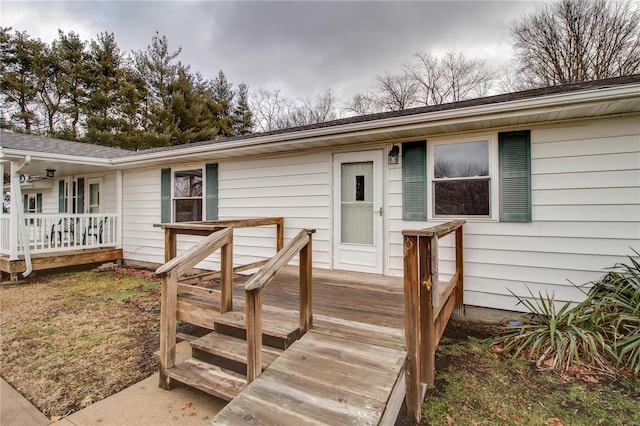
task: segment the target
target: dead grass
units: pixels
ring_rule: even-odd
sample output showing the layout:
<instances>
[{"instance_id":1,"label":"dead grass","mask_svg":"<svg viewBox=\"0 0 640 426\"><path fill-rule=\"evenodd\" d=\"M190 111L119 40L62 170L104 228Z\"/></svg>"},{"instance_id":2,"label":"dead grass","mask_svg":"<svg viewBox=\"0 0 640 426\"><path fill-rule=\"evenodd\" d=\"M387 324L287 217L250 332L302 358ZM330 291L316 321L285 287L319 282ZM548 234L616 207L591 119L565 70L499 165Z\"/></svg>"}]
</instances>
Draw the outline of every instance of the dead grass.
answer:
<instances>
[{"instance_id":1,"label":"dead grass","mask_svg":"<svg viewBox=\"0 0 640 426\"><path fill-rule=\"evenodd\" d=\"M47 416L55 420L132 385L156 371L157 367L152 354L158 347L159 311L159 283L149 271L132 271L120 268L113 271L76 272L42 276L15 284L0 286L0 375Z\"/></svg>"}]
</instances>

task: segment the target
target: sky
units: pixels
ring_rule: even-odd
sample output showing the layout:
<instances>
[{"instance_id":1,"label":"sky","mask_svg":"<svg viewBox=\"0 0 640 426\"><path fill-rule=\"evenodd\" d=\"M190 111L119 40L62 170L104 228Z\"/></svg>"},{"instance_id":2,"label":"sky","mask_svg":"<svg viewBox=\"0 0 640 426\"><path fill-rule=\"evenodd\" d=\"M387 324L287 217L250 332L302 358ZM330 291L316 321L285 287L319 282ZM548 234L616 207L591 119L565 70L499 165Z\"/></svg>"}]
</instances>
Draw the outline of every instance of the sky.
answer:
<instances>
[{"instance_id":1,"label":"sky","mask_svg":"<svg viewBox=\"0 0 640 426\"><path fill-rule=\"evenodd\" d=\"M365 92L374 86L376 74L400 72L403 64L410 63L415 52L426 52L438 55L453 49L460 51L468 57L486 59L490 64L500 65L512 57L509 29L511 23L540 6L541 2L525 1L339 1L335 2L323 1L140 1L16 1L0 0L0 26L27 32L30 36L49 43L56 39L58 29L75 32L84 40L94 39L99 32L112 32L121 50L127 52L145 50L156 31L167 37L171 50L183 49L178 59L206 78L214 78L220 69L234 85L245 82L251 89L280 90L284 96L293 98L312 97L330 87L344 104L357 92Z\"/></svg>"}]
</instances>

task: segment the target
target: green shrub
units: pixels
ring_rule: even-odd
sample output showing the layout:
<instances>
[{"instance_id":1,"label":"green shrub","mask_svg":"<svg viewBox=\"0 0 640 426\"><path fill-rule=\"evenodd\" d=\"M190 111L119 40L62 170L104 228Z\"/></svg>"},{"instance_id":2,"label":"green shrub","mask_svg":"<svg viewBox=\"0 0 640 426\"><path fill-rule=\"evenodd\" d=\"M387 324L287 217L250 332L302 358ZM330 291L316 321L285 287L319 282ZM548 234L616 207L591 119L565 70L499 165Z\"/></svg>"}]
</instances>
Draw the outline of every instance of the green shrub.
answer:
<instances>
[{"instance_id":1,"label":"green shrub","mask_svg":"<svg viewBox=\"0 0 640 426\"><path fill-rule=\"evenodd\" d=\"M564 371L586 365L612 373L626 368L636 376L640 375L640 263L638 259L639 254L635 252L635 257L629 256L629 263L620 263L611 268L608 273L596 282L589 283L590 287L585 300L574 306L569 302L557 309L553 296L531 295L531 300L517 296L518 300L532 313L532 320L521 326L508 328L495 342L503 345L505 350L512 352L514 357L521 354L530 359L535 359L538 367L548 367Z\"/></svg>"}]
</instances>

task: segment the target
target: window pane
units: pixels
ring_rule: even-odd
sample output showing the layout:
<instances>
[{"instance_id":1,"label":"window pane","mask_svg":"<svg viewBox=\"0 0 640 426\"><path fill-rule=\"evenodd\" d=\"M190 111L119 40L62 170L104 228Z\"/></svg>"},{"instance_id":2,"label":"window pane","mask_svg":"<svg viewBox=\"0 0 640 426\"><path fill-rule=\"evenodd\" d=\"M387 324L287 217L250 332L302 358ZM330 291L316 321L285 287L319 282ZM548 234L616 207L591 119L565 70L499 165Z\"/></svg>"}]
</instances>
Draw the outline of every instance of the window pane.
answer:
<instances>
[{"instance_id":1,"label":"window pane","mask_svg":"<svg viewBox=\"0 0 640 426\"><path fill-rule=\"evenodd\" d=\"M202 221L202 199L179 199L175 201L175 222L196 221Z\"/></svg>"},{"instance_id":2,"label":"window pane","mask_svg":"<svg viewBox=\"0 0 640 426\"><path fill-rule=\"evenodd\" d=\"M489 216L489 179L482 180L442 181L434 182L435 194L435 215L456 215L463 216L480 215Z\"/></svg>"},{"instance_id":3,"label":"window pane","mask_svg":"<svg viewBox=\"0 0 640 426\"><path fill-rule=\"evenodd\" d=\"M198 169L194 170L179 171L175 172L174 183L174 197L202 197L202 170Z\"/></svg>"},{"instance_id":4,"label":"window pane","mask_svg":"<svg viewBox=\"0 0 640 426\"><path fill-rule=\"evenodd\" d=\"M343 163L341 167L341 242L352 244L364 244L373 245L373 161L361 162Z\"/></svg>"},{"instance_id":5,"label":"window pane","mask_svg":"<svg viewBox=\"0 0 640 426\"><path fill-rule=\"evenodd\" d=\"M488 141L445 144L439 144L434 146L434 178L440 178L472 177L479 176L489 176L488 145Z\"/></svg>"}]
</instances>

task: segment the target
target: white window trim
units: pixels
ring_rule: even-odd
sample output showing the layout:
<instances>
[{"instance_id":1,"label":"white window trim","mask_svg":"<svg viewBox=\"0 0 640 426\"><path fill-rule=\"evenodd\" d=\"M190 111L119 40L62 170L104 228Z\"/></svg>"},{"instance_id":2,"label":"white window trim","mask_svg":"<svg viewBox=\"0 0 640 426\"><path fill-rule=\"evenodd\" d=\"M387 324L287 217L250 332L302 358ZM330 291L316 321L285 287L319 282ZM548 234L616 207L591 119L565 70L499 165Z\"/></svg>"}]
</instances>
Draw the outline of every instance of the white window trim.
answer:
<instances>
[{"instance_id":1,"label":"white window trim","mask_svg":"<svg viewBox=\"0 0 640 426\"><path fill-rule=\"evenodd\" d=\"M202 216L201 220L205 220L206 216L206 203L205 201L207 192L206 183L206 165L199 164L195 165L176 167L171 167L171 180L170 184L171 190L171 219L172 223L176 223L175 199L196 199L200 198L201 202L201 206ZM189 171L192 170L200 170L202 179L202 195L199 197L175 197L175 174L184 171Z\"/></svg>"},{"instance_id":2,"label":"white window trim","mask_svg":"<svg viewBox=\"0 0 640 426\"><path fill-rule=\"evenodd\" d=\"M473 134L465 136L436 138L427 139L427 174L428 220L438 221L454 219L464 219L469 221L488 222L497 222L499 218L499 166L498 138L497 134ZM489 208L490 212L489 216L435 215L434 173L435 153L434 147L437 145L446 144L472 142L482 141L484 140L488 141L490 193Z\"/></svg>"}]
</instances>

